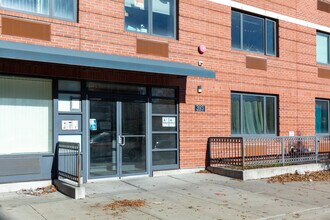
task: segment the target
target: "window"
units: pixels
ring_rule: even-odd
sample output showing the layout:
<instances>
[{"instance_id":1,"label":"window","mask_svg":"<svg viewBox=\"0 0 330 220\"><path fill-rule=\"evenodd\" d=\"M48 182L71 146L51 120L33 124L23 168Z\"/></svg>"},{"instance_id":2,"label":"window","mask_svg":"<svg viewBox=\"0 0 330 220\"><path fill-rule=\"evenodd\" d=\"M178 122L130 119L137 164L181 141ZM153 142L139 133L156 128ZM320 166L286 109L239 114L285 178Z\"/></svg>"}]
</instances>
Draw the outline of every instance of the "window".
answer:
<instances>
[{"instance_id":1,"label":"window","mask_svg":"<svg viewBox=\"0 0 330 220\"><path fill-rule=\"evenodd\" d=\"M153 170L158 170L174 168L178 168L178 119L177 100L177 96L175 88L164 88L154 87L151 88L152 102L152 160Z\"/></svg>"},{"instance_id":2,"label":"window","mask_svg":"<svg viewBox=\"0 0 330 220\"><path fill-rule=\"evenodd\" d=\"M316 100L315 107L315 129L317 134L328 133L329 133L329 101L327 100Z\"/></svg>"},{"instance_id":3,"label":"window","mask_svg":"<svg viewBox=\"0 0 330 220\"><path fill-rule=\"evenodd\" d=\"M232 135L248 135L252 134L261 135L276 135L276 128L277 124L276 113L276 96L255 95L249 94L231 93L231 129Z\"/></svg>"},{"instance_id":4,"label":"window","mask_svg":"<svg viewBox=\"0 0 330 220\"><path fill-rule=\"evenodd\" d=\"M265 18L255 16L235 11L232 11L232 48L237 49L243 50L275 56L276 54L276 43L277 39L276 26L276 22L272 20Z\"/></svg>"},{"instance_id":5,"label":"window","mask_svg":"<svg viewBox=\"0 0 330 220\"><path fill-rule=\"evenodd\" d=\"M326 64L330 64L330 35L328 34L317 32L316 40L317 52L317 63Z\"/></svg>"},{"instance_id":6,"label":"window","mask_svg":"<svg viewBox=\"0 0 330 220\"><path fill-rule=\"evenodd\" d=\"M160 36L175 38L176 8L176 0L125 0L125 30L143 33Z\"/></svg>"},{"instance_id":7,"label":"window","mask_svg":"<svg viewBox=\"0 0 330 220\"><path fill-rule=\"evenodd\" d=\"M52 123L53 119L52 114L52 80L29 78L0 76L0 151L0 155L9 154L32 153L43 153L52 151Z\"/></svg>"},{"instance_id":8,"label":"window","mask_svg":"<svg viewBox=\"0 0 330 220\"><path fill-rule=\"evenodd\" d=\"M6 9L10 9L29 13L41 15L65 20L69 20L71 21L76 20L77 0L28 0L30 1L24 0L0 0L0 7Z\"/></svg>"}]
</instances>

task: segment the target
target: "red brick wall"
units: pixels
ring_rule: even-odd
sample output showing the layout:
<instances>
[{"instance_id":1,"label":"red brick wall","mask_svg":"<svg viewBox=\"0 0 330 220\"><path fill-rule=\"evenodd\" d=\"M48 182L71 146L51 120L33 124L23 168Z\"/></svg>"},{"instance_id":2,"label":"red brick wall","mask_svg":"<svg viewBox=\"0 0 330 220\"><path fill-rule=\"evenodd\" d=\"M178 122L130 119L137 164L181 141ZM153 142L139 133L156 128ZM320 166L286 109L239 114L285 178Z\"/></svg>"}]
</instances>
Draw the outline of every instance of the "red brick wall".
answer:
<instances>
[{"instance_id":1,"label":"red brick wall","mask_svg":"<svg viewBox=\"0 0 330 220\"><path fill-rule=\"evenodd\" d=\"M204 61L204 67L216 71L216 79L207 79L196 77L189 77L185 80L161 76L127 73L120 71L92 70L87 71L66 69L66 73L60 74L54 70L50 71L47 67L41 67L37 72L41 75L52 75L60 77L107 80L111 81L180 86L180 168L187 168L205 165L206 145L208 136L230 136L230 91L261 93L279 95L279 135L288 135L289 130L302 135L315 135L314 119L315 97L322 98L330 98L330 80L317 78L316 51L316 30L279 20L279 57L271 57L231 49L231 8L204 0L179 0L178 39L169 39L128 32L124 32L124 0L100 1L80 0L79 9L79 19L78 23L57 20L14 12L0 10L0 14L19 17L51 23L51 42L1 35L0 40L6 40L58 47L123 55L188 63L194 65L200 60ZM255 0L236 0L239 2L300 19L324 25L330 25L330 14L316 10L316 0L292 0L288 1L280 0L263 1ZM158 40L169 43L169 58L136 54L136 37ZM252 55L267 58L268 66L266 71L246 69L246 55ZM194 104L204 104L207 112L201 113L194 112ZM8 61L0 66L14 73L19 73L22 68L8 67ZM207 52L203 55L198 54L197 47L201 44L206 44ZM204 91L200 94L197 93L197 85L202 85Z\"/></svg>"}]
</instances>

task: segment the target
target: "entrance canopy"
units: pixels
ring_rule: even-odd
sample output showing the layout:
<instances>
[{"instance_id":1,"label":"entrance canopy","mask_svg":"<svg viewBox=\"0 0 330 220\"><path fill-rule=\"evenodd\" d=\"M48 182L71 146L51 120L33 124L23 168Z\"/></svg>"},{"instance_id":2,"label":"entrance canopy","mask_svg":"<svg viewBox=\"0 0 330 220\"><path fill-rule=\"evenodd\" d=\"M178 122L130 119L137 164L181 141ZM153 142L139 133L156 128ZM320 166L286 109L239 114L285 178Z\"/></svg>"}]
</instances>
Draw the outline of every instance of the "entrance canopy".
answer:
<instances>
[{"instance_id":1,"label":"entrance canopy","mask_svg":"<svg viewBox=\"0 0 330 220\"><path fill-rule=\"evenodd\" d=\"M215 78L215 72L201 68L188 64L140 58L99 53L76 50L67 49L44 46L27 44L7 41L0 41L0 58L15 59L28 61L32 61L52 63L61 64L81 66L113 69L143 72L174 75L189 76L193 76L209 78Z\"/></svg>"}]
</instances>

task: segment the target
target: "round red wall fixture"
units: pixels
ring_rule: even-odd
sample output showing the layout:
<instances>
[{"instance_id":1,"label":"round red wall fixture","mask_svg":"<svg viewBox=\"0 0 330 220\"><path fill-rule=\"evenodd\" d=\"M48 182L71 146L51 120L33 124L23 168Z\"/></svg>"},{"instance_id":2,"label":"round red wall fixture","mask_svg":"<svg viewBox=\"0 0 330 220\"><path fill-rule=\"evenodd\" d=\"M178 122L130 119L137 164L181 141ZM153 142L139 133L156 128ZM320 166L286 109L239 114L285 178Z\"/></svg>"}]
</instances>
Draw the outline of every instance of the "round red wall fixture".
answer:
<instances>
[{"instance_id":1,"label":"round red wall fixture","mask_svg":"<svg viewBox=\"0 0 330 220\"><path fill-rule=\"evenodd\" d=\"M201 44L198 48L198 52L201 54L204 54L206 51L206 46L202 44L202 46Z\"/></svg>"}]
</instances>

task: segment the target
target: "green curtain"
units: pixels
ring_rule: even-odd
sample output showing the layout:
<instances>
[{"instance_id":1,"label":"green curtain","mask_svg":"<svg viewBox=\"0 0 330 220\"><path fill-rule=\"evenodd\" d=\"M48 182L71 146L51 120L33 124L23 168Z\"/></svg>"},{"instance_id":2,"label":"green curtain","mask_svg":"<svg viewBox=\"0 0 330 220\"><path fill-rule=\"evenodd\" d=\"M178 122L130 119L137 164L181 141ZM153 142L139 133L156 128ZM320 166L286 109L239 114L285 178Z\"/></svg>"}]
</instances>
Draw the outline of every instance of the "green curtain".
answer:
<instances>
[{"instance_id":1,"label":"green curtain","mask_svg":"<svg viewBox=\"0 0 330 220\"><path fill-rule=\"evenodd\" d=\"M328 101L317 100L316 102L315 109L315 125L316 133L327 133L329 132L328 125L329 121L328 123Z\"/></svg>"},{"instance_id":2,"label":"green curtain","mask_svg":"<svg viewBox=\"0 0 330 220\"><path fill-rule=\"evenodd\" d=\"M322 113L321 106L317 105L316 104L315 115L315 121L316 129L316 133L321 133L321 127Z\"/></svg>"},{"instance_id":3,"label":"green curtain","mask_svg":"<svg viewBox=\"0 0 330 220\"><path fill-rule=\"evenodd\" d=\"M262 134L264 131L264 122L263 101L263 97L253 96L243 96L243 102L244 128L244 132L242 133L249 134Z\"/></svg>"},{"instance_id":4,"label":"green curtain","mask_svg":"<svg viewBox=\"0 0 330 220\"><path fill-rule=\"evenodd\" d=\"M240 121L240 95L232 95L231 98L231 128L232 134L240 134L241 132L240 126L241 128Z\"/></svg>"},{"instance_id":5,"label":"green curtain","mask_svg":"<svg viewBox=\"0 0 330 220\"><path fill-rule=\"evenodd\" d=\"M273 97L266 97L266 133L269 134L275 134L275 129L276 131L275 124L275 116L276 118L275 112L276 108L275 107L275 98Z\"/></svg>"}]
</instances>

